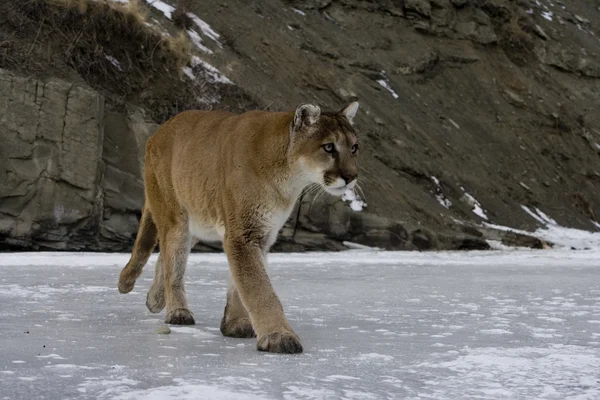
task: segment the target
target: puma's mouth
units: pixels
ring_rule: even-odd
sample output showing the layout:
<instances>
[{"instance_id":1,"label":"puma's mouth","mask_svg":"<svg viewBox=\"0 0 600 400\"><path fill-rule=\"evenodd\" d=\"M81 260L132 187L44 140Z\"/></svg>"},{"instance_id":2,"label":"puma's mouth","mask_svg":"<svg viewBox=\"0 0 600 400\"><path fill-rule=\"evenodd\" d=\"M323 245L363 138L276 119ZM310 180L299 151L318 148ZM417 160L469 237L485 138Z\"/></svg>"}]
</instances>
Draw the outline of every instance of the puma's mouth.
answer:
<instances>
[{"instance_id":1,"label":"puma's mouth","mask_svg":"<svg viewBox=\"0 0 600 400\"><path fill-rule=\"evenodd\" d=\"M329 193L336 196L341 196L349 190L353 190L356 185L356 180L354 180L346 184L343 181L339 184L335 186L333 185L325 186L325 190Z\"/></svg>"},{"instance_id":2,"label":"puma's mouth","mask_svg":"<svg viewBox=\"0 0 600 400\"><path fill-rule=\"evenodd\" d=\"M348 186L344 185L344 186L336 188L332 187L326 187L325 190L329 193L336 196L342 196L349 188Z\"/></svg>"}]
</instances>

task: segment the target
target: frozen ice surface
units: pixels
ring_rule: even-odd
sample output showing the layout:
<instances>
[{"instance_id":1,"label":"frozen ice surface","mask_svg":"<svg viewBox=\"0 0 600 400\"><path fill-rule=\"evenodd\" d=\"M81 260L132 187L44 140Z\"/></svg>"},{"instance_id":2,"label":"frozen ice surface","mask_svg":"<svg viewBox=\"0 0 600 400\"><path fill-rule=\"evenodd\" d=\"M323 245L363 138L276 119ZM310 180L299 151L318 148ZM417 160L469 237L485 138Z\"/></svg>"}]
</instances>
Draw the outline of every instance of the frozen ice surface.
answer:
<instances>
[{"instance_id":1,"label":"frozen ice surface","mask_svg":"<svg viewBox=\"0 0 600 400\"><path fill-rule=\"evenodd\" d=\"M585 251L552 250L455 253L411 253L356 251L341 253L271 254L270 274L291 323L301 338L306 352L294 356L257 352L255 339L223 338L218 329L224 306L228 270L224 255L191 255L187 272L186 289L197 326L173 327L171 335L156 334L165 314L154 315L145 310L145 295L152 279L155 254L131 294L120 295L115 287L121 267L128 261L128 254L54 253L3 253L0 259L0 399L353 399L599 399L600 391L600 249Z\"/></svg>"}]
</instances>

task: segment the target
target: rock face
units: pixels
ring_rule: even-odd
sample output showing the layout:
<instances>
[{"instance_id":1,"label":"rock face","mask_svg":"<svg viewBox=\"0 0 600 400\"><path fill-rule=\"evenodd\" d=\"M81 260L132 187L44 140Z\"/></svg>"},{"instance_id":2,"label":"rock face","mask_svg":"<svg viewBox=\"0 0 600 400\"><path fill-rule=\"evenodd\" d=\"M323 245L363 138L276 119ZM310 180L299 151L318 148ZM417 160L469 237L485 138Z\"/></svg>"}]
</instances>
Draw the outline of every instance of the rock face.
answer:
<instances>
[{"instance_id":1,"label":"rock face","mask_svg":"<svg viewBox=\"0 0 600 400\"><path fill-rule=\"evenodd\" d=\"M143 185L141 179L145 141L154 131L157 125L144 121L142 110L132 109L124 114L108 110L104 97L89 87L57 79L40 79L25 77L0 69L0 142L0 245L15 248L90 249L123 249L128 247L137 228L137 217L143 203Z\"/></svg>"},{"instance_id":2,"label":"rock face","mask_svg":"<svg viewBox=\"0 0 600 400\"><path fill-rule=\"evenodd\" d=\"M544 247L543 243L520 236L506 236L481 226L485 222L532 231L550 220L560 225L591 230L600 228L600 112L600 33L596 6L585 0L558 3L545 0L481 0L325 1L297 0L253 2L208 0L190 3L188 11L202 17L220 37L203 37L204 44L213 46L206 58L236 85L224 85L241 90L259 108L272 111L291 110L301 102L312 101L335 109L357 98L361 104L356 120L361 136L360 174L368 208L357 214L344 201L326 196L303 198L283 230L275 249L285 251L340 249L350 242L390 249L484 249L489 238L513 245ZM126 101L114 99L114 86L118 76L111 76L112 86L102 84L101 76L86 82L80 70L62 74L63 80L0 70L0 248L53 249L128 250L134 240L143 199L143 154L145 141L158 127L147 115L162 117L179 108L177 97L157 113L159 93L173 93L172 87L158 79L153 85L159 91L149 101L144 90ZM235 104L240 95L233 92L209 107ZM0 43L0 66L17 64L4 61L11 44ZM172 28L172 22L155 9L151 17ZM201 249L220 249L211 245Z\"/></svg>"},{"instance_id":3,"label":"rock face","mask_svg":"<svg viewBox=\"0 0 600 400\"><path fill-rule=\"evenodd\" d=\"M589 21L600 18L596 5L583 0L558 3L545 0L468 0L338 1L287 0L285 9L277 2L262 2L260 7L239 1L228 2L227 15L239 22L234 25L222 23L222 15L213 11L220 3L215 0L196 4L193 9L227 37L236 37L235 47L215 54L218 67L231 66L228 77L243 86L263 107L288 108L308 99L333 107L357 98L361 105L356 120L361 133L361 175L368 205L366 212L391 221L401 221L411 244L414 238L423 247L453 243L463 230L455 221L486 222L533 231L541 224L526 211L538 209L562 225L596 231L600 215L600 112L600 80L597 73L600 60L600 30ZM359 240L344 212L331 217L325 210L321 215L300 219L305 228L350 240ZM254 37L270 37L267 44L258 42ZM435 239L428 242L420 231ZM466 246L477 244L457 239Z\"/></svg>"},{"instance_id":4,"label":"rock face","mask_svg":"<svg viewBox=\"0 0 600 400\"><path fill-rule=\"evenodd\" d=\"M5 117L0 121L0 139L3 143L0 170L4 172L0 179L0 246L8 248L78 250L129 250L136 234L144 198L143 173L145 143L158 127L155 123L147 121L142 110L133 106L116 107L96 91L84 85L53 78L47 79L26 78L0 68L0 97L4 100L1 111ZM343 249L342 241L353 241L384 248L407 248L408 238L406 230L399 224L373 215L352 213L339 199L327 198L309 209L306 201L300 205L300 217L290 237L293 217L274 250ZM207 247L200 245L197 250L220 250L220 246Z\"/></svg>"},{"instance_id":5,"label":"rock face","mask_svg":"<svg viewBox=\"0 0 600 400\"><path fill-rule=\"evenodd\" d=\"M0 97L4 100L1 111L4 116L0 121L0 139L3 143L0 170L4 172L0 179L0 246L12 249L39 249L125 251L130 249L136 234L144 198L143 169L145 143L158 127L155 123L147 121L142 110L130 105L118 107L90 87L53 78L41 79L24 77L0 68ZM427 249L437 247L431 234L418 231L412 237L398 221L370 214L353 212L342 200L325 195L315 202L312 198L299 202L273 251L338 250L346 248L343 242L354 242L369 246L390 249ZM220 245L200 244L195 250L221 250Z\"/></svg>"}]
</instances>

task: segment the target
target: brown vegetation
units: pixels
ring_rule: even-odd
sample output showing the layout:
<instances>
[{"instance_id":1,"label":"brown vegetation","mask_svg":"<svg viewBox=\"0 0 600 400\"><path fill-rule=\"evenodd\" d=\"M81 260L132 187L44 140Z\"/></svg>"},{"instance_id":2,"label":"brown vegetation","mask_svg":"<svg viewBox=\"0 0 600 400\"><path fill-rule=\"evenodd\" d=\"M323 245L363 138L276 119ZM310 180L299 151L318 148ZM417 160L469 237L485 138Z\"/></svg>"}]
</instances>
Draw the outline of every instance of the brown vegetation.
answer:
<instances>
[{"instance_id":1,"label":"brown vegetation","mask_svg":"<svg viewBox=\"0 0 600 400\"><path fill-rule=\"evenodd\" d=\"M192 85L181 76L182 67L189 65L192 54L192 46L185 32L167 34L147 22L148 10L138 1L131 1L125 4L106 1L78 0L24 0L0 5L0 67L43 76L56 76L71 79L82 79L105 95L116 95L129 102L140 105L149 110L152 118L160 123L177 113L192 108L206 108L211 105L199 103L198 98L203 97L207 91L217 92L217 85L205 86L200 78ZM242 92L236 96L247 101Z\"/></svg>"}]
</instances>

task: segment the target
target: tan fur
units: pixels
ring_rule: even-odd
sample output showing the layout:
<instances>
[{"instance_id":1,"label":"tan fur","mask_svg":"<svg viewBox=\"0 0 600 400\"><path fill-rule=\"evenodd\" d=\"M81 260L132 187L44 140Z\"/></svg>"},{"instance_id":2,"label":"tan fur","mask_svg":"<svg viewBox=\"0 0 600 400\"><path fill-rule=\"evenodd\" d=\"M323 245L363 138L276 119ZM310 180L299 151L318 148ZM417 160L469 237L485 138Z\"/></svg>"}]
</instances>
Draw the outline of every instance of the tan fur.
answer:
<instances>
[{"instance_id":1,"label":"tan fur","mask_svg":"<svg viewBox=\"0 0 600 400\"><path fill-rule=\"evenodd\" d=\"M145 166L145 206L130 261L121 273L118 288L123 294L131 291L157 242L160 246L160 255L156 267L155 278L147 297L147 305L151 312L159 312L166 306L166 324L194 324L194 318L188 307L184 287L184 274L190 249L198 240L222 241L230 265L231 279L221 330L224 335L236 337L258 337L258 349L273 352L295 353L303 351L300 341L285 317L282 306L273 289L266 270L267 254L302 190L308 185L317 183L333 195L340 195L355 185L357 176L357 139L351 124L359 103L352 103L337 113L321 113L319 107L308 104L300 105L295 112L270 112L254 111L239 115L221 111L185 111L163 124L147 142Z\"/></svg>"}]
</instances>

